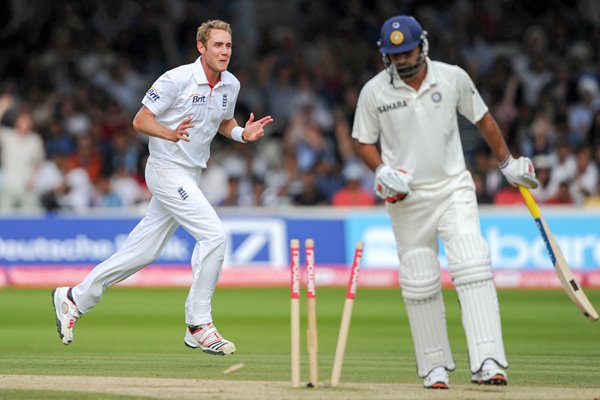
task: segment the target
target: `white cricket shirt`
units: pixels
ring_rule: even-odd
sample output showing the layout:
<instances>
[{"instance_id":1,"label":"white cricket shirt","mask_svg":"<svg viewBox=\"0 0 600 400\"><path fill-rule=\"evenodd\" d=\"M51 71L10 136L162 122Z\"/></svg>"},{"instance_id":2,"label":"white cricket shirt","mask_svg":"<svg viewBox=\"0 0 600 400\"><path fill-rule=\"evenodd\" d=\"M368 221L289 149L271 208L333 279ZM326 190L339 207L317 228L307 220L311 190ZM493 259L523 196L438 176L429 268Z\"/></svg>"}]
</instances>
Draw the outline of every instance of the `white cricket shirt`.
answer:
<instances>
[{"instance_id":1,"label":"white cricket shirt","mask_svg":"<svg viewBox=\"0 0 600 400\"><path fill-rule=\"evenodd\" d=\"M233 118L236 103L240 88L240 84L236 77L227 71L222 71L220 81L211 89L200 61L200 56L194 63L180 66L168 71L156 80L141 102L155 114L158 122L174 130L188 115L193 117L192 123L195 127L188 129L190 142L181 140L177 143L155 137L149 137L149 152L153 158L170 161L188 167L198 167L205 168L210 155L210 143L217 133L220 123L224 120Z\"/></svg>"},{"instance_id":2,"label":"white cricket shirt","mask_svg":"<svg viewBox=\"0 0 600 400\"><path fill-rule=\"evenodd\" d=\"M396 74L392 85L390 76L387 70L383 70L366 83L360 92L351 136L363 144L374 144L380 141L382 159L384 163L396 169L403 169L409 172L413 177L412 187L434 183L451 176L458 175L466 169L460 137L457 118L457 111L473 123L478 122L488 109L467 73L459 67L427 59L427 75L418 91L405 84Z\"/></svg>"}]
</instances>

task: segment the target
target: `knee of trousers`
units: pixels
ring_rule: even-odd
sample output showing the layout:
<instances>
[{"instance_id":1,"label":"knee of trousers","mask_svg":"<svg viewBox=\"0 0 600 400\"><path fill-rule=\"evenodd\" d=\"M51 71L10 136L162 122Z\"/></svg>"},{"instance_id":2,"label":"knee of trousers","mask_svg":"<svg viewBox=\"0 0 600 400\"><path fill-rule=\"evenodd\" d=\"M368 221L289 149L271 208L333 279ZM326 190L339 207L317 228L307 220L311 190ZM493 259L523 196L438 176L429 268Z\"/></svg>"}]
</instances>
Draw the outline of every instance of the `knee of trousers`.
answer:
<instances>
[{"instance_id":1,"label":"knee of trousers","mask_svg":"<svg viewBox=\"0 0 600 400\"><path fill-rule=\"evenodd\" d=\"M432 249L426 248L417 248L409 251L402 256L400 262L400 278L402 290L402 295L405 301L420 301L430 299L434 297L441 292L441 275L439 263L436 253Z\"/></svg>"},{"instance_id":2,"label":"knee of trousers","mask_svg":"<svg viewBox=\"0 0 600 400\"><path fill-rule=\"evenodd\" d=\"M197 233L196 237L199 243L208 244L212 247L216 248L225 246L227 241L227 232L223 223L220 220L218 223L214 223L210 228L203 232Z\"/></svg>"},{"instance_id":3,"label":"knee of trousers","mask_svg":"<svg viewBox=\"0 0 600 400\"><path fill-rule=\"evenodd\" d=\"M485 240L480 234L473 233L460 235L446 244L446 250L448 259L449 269L453 282L456 287L489 280L493 278L491 266L491 260L489 248Z\"/></svg>"}]
</instances>

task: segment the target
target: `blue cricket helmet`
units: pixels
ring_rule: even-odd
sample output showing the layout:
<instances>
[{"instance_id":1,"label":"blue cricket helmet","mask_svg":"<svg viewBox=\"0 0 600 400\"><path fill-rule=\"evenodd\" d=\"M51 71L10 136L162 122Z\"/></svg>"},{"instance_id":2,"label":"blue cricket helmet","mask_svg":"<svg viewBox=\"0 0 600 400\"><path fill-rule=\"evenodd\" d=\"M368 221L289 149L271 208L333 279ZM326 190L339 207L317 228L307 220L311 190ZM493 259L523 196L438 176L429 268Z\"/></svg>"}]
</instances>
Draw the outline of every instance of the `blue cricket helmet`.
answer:
<instances>
[{"instance_id":1,"label":"blue cricket helmet","mask_svg":"<svg viewBox=\"0 0 600 400\"><path fill-rule=\"evenodd\" d=\"M378 43L381 54L395 54L410 51L419 46L424 38L424 32L421 26L417 20L411 16L400 15L389 18L382 26Z\"/></svg>"}]
</instances>

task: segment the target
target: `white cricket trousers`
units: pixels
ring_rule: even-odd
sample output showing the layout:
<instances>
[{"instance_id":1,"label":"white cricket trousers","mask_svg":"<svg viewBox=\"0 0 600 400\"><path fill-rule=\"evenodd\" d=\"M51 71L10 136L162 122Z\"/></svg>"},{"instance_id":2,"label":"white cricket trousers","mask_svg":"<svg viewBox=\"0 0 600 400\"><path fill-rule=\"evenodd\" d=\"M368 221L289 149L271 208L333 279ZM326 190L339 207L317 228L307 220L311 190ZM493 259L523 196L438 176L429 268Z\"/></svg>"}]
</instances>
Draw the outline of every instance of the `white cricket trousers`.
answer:
<instances>
[{"instance_id":1,"label":"white cricket trousers","mask_svg":"<svg viewBox=\"0 0 600 400\"><path fill-rule=\"evenodd\" d=\"M189 168L170 162L149 157L145 172L147 185L153 196L144 217L131 232L120 249L109 258L94 268L80 284L74 287L72 293L78 309L83 313L90 311L100 300L105 289L125 279L154 261L158 256L176 229L181 226L196 239L196 243L191 260L193 280L185 305L185 322L189 325L197 325L212 322L211 309L211 301L219 276L225 254L226 236L224 225L209 202L198 187L202 168Z\"/></svg>"}]
</instances>

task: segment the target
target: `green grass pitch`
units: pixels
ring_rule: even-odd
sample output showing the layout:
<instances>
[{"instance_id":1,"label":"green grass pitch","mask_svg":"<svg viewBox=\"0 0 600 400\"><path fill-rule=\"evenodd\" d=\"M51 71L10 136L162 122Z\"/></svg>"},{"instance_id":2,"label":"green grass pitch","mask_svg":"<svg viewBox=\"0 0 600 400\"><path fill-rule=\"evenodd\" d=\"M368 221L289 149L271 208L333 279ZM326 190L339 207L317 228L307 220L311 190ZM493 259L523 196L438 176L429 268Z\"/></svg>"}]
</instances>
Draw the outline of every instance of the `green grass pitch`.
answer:
<instances>
[{"instance_id":1,"label":"green grass pitch","mask_svg":"<svg viewBox=\"0 0 600 400\"><path fill-rule=\"evenodd\" d=\"M229 357L214 357L183 346L184 322L183 311L187 289L145 289L111 288L97 307L77 323L74 343L66 347L57 339L49 289L0 289L0 374L119 376L210 379L223 379L222 371L236 361L247 366L235 374L237 380L290 381L290 301L288 288L219 288L213 300L213 320L224 336L235 342L239 352ZM561 290L500 290L499 295L506 350L510 365L509 372L510 385L600 388L600 324L587 321ZM406 313L398 289L373 289L359 288L353 314L341 382L400 383L421 384L417 376ZM324 381L330 376L344 300L345 288L317 288L317 300L320 378ZM452 382L468 383L469 376L465 342L455 290L444 290L450 340L458 369L450 375ZM308 376L306 348L306 301L302 297L302 380ZM600 305L600 291L587 289L587 294L593 304Z\"/></svg>"}]
</instances>

